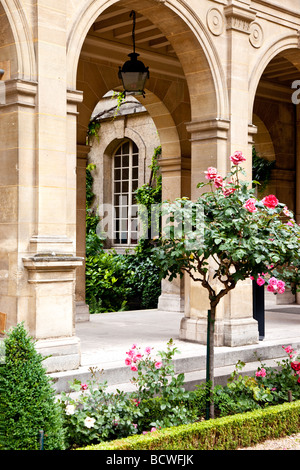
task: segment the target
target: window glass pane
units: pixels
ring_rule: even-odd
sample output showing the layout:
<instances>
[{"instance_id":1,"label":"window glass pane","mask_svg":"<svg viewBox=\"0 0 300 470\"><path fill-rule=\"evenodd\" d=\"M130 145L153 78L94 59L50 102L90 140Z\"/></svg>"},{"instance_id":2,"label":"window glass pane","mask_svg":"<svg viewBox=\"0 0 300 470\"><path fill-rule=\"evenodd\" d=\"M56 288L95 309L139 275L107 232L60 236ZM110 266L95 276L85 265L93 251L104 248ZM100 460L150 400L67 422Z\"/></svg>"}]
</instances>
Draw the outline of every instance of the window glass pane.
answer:
<instances>
[{"instance_id":1,"label":"window glass pane","mask_svg":"<svg viewBox=\"0 0 300 470\"><path fill-rule=\"evenodd\" d=\"M126 218L127 220L128 216L128 208L129 207L125 206L121 208L120 209L120 217L122 218Z\"/></svg>"},{"instance_id":2,"label":"window glass pane","mask_svg":"<svg viewBox=\"0 0 300 470\"><path fill-rule=\"evenodd\" d=\"M122 193L128 193L129 189L129 182L127 181L123 181L122 184Z\"/></svg>"},{"instance_id":3,"label":"window glass pane","mask_svg":"<svg viewBox=\"0 0 300 470\"><path fill-rule=\"evenodd\" d=\"M121 146L121 150L123 155L125 154L129 154L129 143L128 141L126 142Z\"/></svg>"},{"instance_id":4,"label":"window glass pane","mask_svg":"<svg viewBox=\"0 0 300 470\"><path fill-rule=\"evenodd\" d=\"M132 183L132 189L133 191L137 189L138 187L138 180L133 180Z\"/></svg>"},{"instance_id":5,"label":"window glass pane","mask_svg":"<svg viewBox=\"0 0 300 470\"><path fill-rule=\"evenodd\" d=\"M121 157L116 155L114 161L115 168L120 168L121 166Z\"/></svg>"},{"instance_id":6,"label":"window glass pane","mask_svg":"<svg viewBox=\"0 0 300 470\"><path fill-rule=\"evenodd\" d=\"M138 207L136 206L132 206L131 213L132 217L137 217Z\"/></svg>"},{"instance_id":7,"label":"window glass pane","mask_svg":"<svg viewBox=\"0 0 300 470\"><path fill-rule=\"evenodd\" d=\"M132 171L132 178L134 179L138 179L138 168L136 167L137 168L133 168Z\"/></svg>"},{"instance_id":8,"label":"window glass pane","mask_svg":"<svg viewBox=\"0 0 300 470\"><path fill-rule=\"evenodd\" d=\"M138 166L138 155L133 155L132 162L133 166Z\"/></svg>"},{"instance_id":9,"label":"window glass pane","mask_svg":"<svg viewBox=\"0 0 300 470\"><path fill-rule=\"evenodd\" d=\"M119 182L115 182L114 187L114 192L116 193L120 193L121 191L121 183Z\"/></svg>"},{"instance_id":10,"label":"window glass pane","mask_svg":"<svg viewBox=\"0 0 300 470\"><path fill-rule=\"evenodd\" d=\"M121 180L121 170L119 169L115 169L114 172L114 177L115 181L117 180Z\"/></svg>"},{"instance_id":11,"label":"window glass pane","mask_svg":"<svg viewBox=\"0 0 300 470\"><path fill-rule=\"evenodd\" d=\"M122 180L129 180L129 168L125 169L123 169L122 172Z\"/></svg>"},{"instance_id":12,"label":"window glass pane","mask_svg":"<svg viewBox=\"0 0 300 470\"><path fill-rule=\"evenodd\" d=\"M134 153L138 154L138 149L137 145L133 142L132 143L132 153Z\"/></svg>"},{"instance_id":13,"label":"window glass pane","mask_svg":"<svg viewBox=\"0 0 300 470\"><path fill-rule=\"evenodd\" d=\"M122 166L123 168L127 167L128 169L129 165L129 155L123 155L122 160Z\"/></svg>"}]
</instances>

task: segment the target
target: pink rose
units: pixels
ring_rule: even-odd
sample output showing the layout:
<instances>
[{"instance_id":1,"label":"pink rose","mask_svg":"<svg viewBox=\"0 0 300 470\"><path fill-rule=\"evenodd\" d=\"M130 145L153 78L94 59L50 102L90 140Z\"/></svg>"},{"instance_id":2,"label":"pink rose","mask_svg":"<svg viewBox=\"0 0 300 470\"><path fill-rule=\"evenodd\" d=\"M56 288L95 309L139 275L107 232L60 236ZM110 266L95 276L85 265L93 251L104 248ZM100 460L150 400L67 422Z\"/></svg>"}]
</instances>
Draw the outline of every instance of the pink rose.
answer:
<instances>
[{"instance_id":1,"label":"pink rose","mask_svg":"<svg viewBox=\"0 0 300 470\"><path fill-rule=\"evenodd\" d=\"M274 293L275 291L274 286L273 286L269 284L267 287L267 291L270 292Z\"/></svg>"},{"instance_id":2,"label":"pink rose","mask_svg":"<svg viewBox=\"0 0 300 470\"><path fill-rule=\"evenodd\" d=\"M128 356L125 360L125 365L129 365L127 366L131 365L131 361L132 362L130 358Z\"/></svg>"},{"instance_id":3,"label":"pink rose","mask_svg":"<svg viewBox=\"0 0 300 470\"><path fill-rule=\"evenodd\" d=\"M81 390L87 390L88 389L88 385L85 383L81 383Z\"/></svg>"},{"instance_id":4,"label":"pink rose","mask_svg":"<svg viewBox=\"0 0 300 470\"><path fill-rule=\"evenodd\" d=\"M138 370L137 366L133 364L132 366L131 364L131 371L137 371Z\"/></svg>"},{"instance_id":5,"label":"pink rose","mask_svg":"<svg viewBox=\"0 0 300 470\"><path fill-rule=\"evenodd\" d=\"M162 362L161 361L157 361L155 364L155 368L158 369L160 369L162 366Z\"/></svg>"},{"instance_id":6,"label":"pink rose","mask_svg":"<svg viewBox=\"0 0 300 470\"><path fill-rule=\"evenodd\" d=\"M288 221L286 224L286 225L291 226L293 226L293 222L292 221Z\"/></svg>"},{"instance_id":7,"label":"pink rose","mask_svg":"<svg viewBox=\"0 0 300 470\"><path fill-rule=\"evenodd\" d=\"M287 206L286 205L283 209L283 212L286 216L291 217L292 215L290 211L289 211Z\"/></svg>"},{"instance_id":8,"label":"pink rose","mask_svg":"<svg viewBox=\"0 0 300 470\"><path fill-rule=\"evenodd\" d=\"M277 286L277 279L275 277L271 277L269 280L269 285L273 286Z\"/></svg>"},{"instance_id":9,"label":"pink rose","mask_svg":"<svg viewBox=\"0 0 300 470\"><path fill-rule=\"evenodd\" d=\"M244 161L246 161L246 157L245 159L241 151L235 151L234 154L230 156L230 158L231 162L235 165L237 165Z\"/></svg>"},{"instance_id":10,"label":"pink rose","mask_svg":"<svg viewBox=\"0 0 300 470\"><path fill-rule=\"evenodd\" d=\"M285 285L284 281L278 280L277 285L279 295L280 294L281 294L285 292Z\"/></svg>"},{"instance_id":11,"label":"pink rose","mask_svg":"<svg viewBox=\"0 0 300 470\"><path fill-rule=\"evenodd\" d=\"M298 371L300 371L300 362L296 361L292 362L291 361L291 366L293 370Z\"/></svg>"},{"instance_id":12,"label":"pink rose","mask_svg":"<svg viewBox=\"0 0 300 470\"><path fill-rule=\"evenodd\" d=\"M265 280L261 277L258 277L257 282L258 285L261 286L265 284Z\"/></svg>"},{"instance_id":13,"label":"pink rose","mask_svg":"<svg viewBox=\"0 0 300 470\"><path fill-rule=\"evenodd\" d=\"M206 179L213 180L217 175L217 169L213 167L209 167L204 173L206 174Z\"/></svg>"},{"instance_id":14,"label":"pink rose","mask_svg":"<svg viewBox=\"0 0 300 470\"><path fill-rule=\"evenodd\" d=\"M219 175L217 175L214 179L214 184L216 188L221 188L223 185L223 178Z\"/></svg>"},{"instance_id":15,"label":"pink rose","mask_svg":"<svg viewBox=\"0 0 300 470\"><path fill-rule=\"evenodd\" d=\"M235 192L237 188L236 188L232 186L228 186L224 188L223 189L223 193L226 198L228 196Z\"/></svg>"},{"instance_id":16,"label":"pink rose","mask_svg":"<svg viewBox=\"0 0 300 470\"><path fill-rule=\"evenodd\" d=\"M262 201L265 206L269 208L275 208L278 204L279 202L277 198L273 195L269 195L269 196L264 197Z\"/></svg>"},{"instance_id":17,"label":"pink rose","mask_svg":"<svg viewBox=\"0 0 300 470\"><path fill-rule=\"evenodd\" d=\"M149 355L151 352L151 347L146 347L145 349L145 353Z\"/></svg>"},{"instance_id":18,"label":"pink rose","mask_svg":"<svg viewBox=\"0 0 300 470\"><path fill-rule=\"evenodd\" d=\"M252 213L257 211L257 208L255 206L256 200L255 198L251 198L247 200L243 206L246 209L250 212Z\"/></svg>"},{"instance_id":19,"label":"pink rose","mask_svg":"<svg viewBox=\"0 0 300 470\"><path fill-rule=\"evenodd\" d=\"M257 371L256 371L255 375L258 377L265 377L266 375L266 370L263 368L261 369Z\"/></svg>"}]
</instances>

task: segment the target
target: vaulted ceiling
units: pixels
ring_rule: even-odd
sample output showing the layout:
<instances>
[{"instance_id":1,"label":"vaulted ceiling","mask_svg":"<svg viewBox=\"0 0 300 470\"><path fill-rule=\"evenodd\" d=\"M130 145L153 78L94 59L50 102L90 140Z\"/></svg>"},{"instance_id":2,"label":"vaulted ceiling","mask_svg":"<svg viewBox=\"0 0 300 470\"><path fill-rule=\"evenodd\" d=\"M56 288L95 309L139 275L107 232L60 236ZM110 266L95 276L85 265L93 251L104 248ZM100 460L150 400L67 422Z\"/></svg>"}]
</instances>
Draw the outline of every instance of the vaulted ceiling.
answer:
<instances>
[{"instance_id":1,"label":"vaulted ceiling","mask_svg":"<svg viewBox=\"0 0 300 470\"><path fill-rule=\"evenodd\" d=\"M133 40L132 36L133 26L133 19L130 15L131 11L130 9L114 5L101 14L91 27L82 49L82 57L87 56L100 60L106 61L117 64L121 66L128 58L128 54L133 51ZM164 74L175 77L184 78L184 74L180 63L169 41L157 27L157 26L140 13L136 13L135 28L135 40L136 52L140 54L139 59L143 61L146 66L149 66L151 71Z\"/></svg>"}]
</instances>

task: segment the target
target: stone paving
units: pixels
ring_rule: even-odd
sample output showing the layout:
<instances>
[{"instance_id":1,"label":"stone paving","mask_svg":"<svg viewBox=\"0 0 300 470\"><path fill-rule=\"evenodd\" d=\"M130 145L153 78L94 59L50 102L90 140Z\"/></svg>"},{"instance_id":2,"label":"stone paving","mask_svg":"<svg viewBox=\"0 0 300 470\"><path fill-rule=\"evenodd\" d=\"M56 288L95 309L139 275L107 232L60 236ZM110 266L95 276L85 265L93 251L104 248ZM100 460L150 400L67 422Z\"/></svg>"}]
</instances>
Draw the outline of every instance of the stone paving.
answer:
<instances>
[{"instance_id":1,"label":"stone paving","mask_svg":"<svg viewBox=\"0 0 300 470\"><path fill-rule=\"evenodd\" d=\"M68 389L68 382L76 377L86 381L90 376L90 366L104 371L102 377L111 386L125 389L130 386L130 378L132 374L125 364L126 351L135 343L142 348L149 346L154 347L153 354L160 350L165 350L168 341L171 337L180 353L175 355L175 372L184 372L189 388L193 388L194 384L205 380L206 368L206 346L199 344L179 340L179 327L182 313L162 312L158 310L144 310L138 311L108 313L91 315L89 322L77 323L76 328L76 333L81 343L81 368L71 371L51 374L55 379L57 392ZM300 305L277 305L266 309L265 316L265 338L257 344L240 347L215 347L215 365L216 379L229 376L238 360L246 362L245 372L255 370L258 364L257 356L269 366L275 360L286 356L281 345L291 345L295 348L300 349Z\"/></svg>"}]
</instances>

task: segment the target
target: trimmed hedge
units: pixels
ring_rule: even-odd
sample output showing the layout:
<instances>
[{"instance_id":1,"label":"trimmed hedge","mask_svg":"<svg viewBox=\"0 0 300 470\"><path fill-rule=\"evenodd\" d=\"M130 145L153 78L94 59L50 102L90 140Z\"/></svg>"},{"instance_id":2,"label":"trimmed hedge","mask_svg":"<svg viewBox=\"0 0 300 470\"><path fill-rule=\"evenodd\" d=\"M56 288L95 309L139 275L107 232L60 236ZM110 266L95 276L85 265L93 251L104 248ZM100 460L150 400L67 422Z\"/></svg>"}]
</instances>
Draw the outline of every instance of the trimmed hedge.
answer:
<instances>
[{"instance_id":1,"label":"trimmed hedge","mask_svg":"<svg viewBox=\"0 0 300 470\"><path fill-rule=\"evenodd\" d=\"M236 415L199 422L165 429L144 435L137 435L118 440L85 447L76 450L234 450L240 447L245 447L252 446L267 439L278 438L283 437L290 434L299 432L300 426L300 401L290 403L285 403L281 405L271 406L263 410L258 410Z\"/></svg>"}]
</instances>

